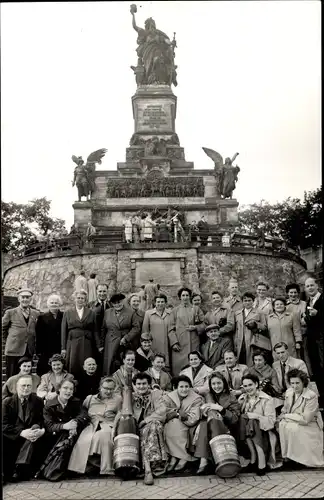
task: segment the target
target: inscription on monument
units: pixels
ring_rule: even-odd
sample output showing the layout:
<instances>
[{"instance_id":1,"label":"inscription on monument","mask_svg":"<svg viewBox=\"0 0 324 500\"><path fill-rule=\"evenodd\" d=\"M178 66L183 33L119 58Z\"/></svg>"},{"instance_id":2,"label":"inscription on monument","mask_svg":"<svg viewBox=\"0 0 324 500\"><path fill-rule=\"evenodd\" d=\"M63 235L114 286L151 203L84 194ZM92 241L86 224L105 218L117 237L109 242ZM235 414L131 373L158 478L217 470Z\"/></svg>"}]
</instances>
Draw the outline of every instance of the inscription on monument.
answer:
<instances>
[{"instance_id":1,"label":"inscription on monument","mask_svg":"<svg viewBox=\"0 0 324 500\"><path fill-rule=\"evenodd\" d=\"M172 127L172 122L171 103L161 103L152 101L148 103L136 102L137 113L136 128L136 132L156 132L154 133L163 132L173 132Z\"/></svg>"},{"instance_id":2,"label":"inscription on monument","mask_svg":"<svg viewBox=\"0 0 324 500\"><path fill-rule=\"evenodd\" d=\"M153 278L155 282L163 286L170 286L174 285L177 286L181 285L181 279L180 260L157 260L153 259L151 260L136 261L135 280L135 285L138 287L146 283Z\"/></svg>"}]
</instances>

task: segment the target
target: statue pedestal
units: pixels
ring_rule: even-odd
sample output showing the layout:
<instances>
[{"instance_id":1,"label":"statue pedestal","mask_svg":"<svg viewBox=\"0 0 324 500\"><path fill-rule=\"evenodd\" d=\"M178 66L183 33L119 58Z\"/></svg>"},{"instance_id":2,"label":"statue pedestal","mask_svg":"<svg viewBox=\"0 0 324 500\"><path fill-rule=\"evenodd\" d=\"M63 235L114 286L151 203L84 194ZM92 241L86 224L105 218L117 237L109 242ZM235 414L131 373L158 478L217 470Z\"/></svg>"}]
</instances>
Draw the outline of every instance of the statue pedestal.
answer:
<instances>
[{"instance_id":1,"label":"statue pedestal","mask_svg":"<svg viewBox=\"0 0 324 500\"><path fill-rule=\"evenodd\" d=\"M85 202L80 201L82 202L76 202L73 204L74 214L74 224L77 229L85 229L90 221L91 224L92 220L92 203L88 201L83 201Z\"/></svg>"},{"instance_id":2,"label":"statue pedestal","mask_svg":"<svg viewBox=\"0 0 324 500\"><path fill-rule=\"evenodd\" d=\"M136 93L132 98L133 115L135 123L134 133L144 135L171 135L175 133L175 125L177 98L173 93L171 87L166 85L151 85L138 87Z\"/></svg>"}]
</instances>

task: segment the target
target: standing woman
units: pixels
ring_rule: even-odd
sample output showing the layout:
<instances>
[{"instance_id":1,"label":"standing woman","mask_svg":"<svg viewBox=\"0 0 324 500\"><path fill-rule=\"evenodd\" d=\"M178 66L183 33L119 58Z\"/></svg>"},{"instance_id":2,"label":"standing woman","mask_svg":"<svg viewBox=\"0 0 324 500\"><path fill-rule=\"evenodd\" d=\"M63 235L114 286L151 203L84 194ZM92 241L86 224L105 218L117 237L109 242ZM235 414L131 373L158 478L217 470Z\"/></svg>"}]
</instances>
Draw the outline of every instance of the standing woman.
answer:
<instances>
[{"instance_id":1,"label":"standing woman","mask_svg":"<svg viewBox=\"0 0 324 500\"><path fill-rule=\"evenodd\" d=\"M169 338L168 333L170 326L170 320L171 316L169 311L166 309L167 303L167 299L166 295L160 293L154 297L154 309L148 310L145 313L142 329L142 333L149 333L152 337L152 349L155 353L158 352L164 354L165 358L165 365L167 370L170 371L169 346Z\"/></svg>"},{"instance_id":2,"label":"standing woman","mask_svg":"<svg viewBox=\"0 0 324 500\"><path fill-rule=\"evenodd\" d=\"M46 373L47 373L49 360L54 354L61 352L61 328L63 313L60 309L62 305L62 301L60 296L56 294L52 294L48 298L47 302L48 312L41 314L38 318L36 325L36 351L38 358L37 368L36 370L38 375L41 376Z\"/></svg>"},{"instance_id":3,"label":"standing woman","mask_svg":"<svg viewBox=\"0 0 324 500\"><path fill-rule=\"evenodd\" d=\"M113 475L113 437L112 433L114 424L115 417L122 407L122 397L115 393L115 381L110 377L105 376L100 380L99 393L95 395L88 395L82 405L87 409L89 417L91 421L88 426L84 428L77 441L73 449L69 462L68 469L75 472L85 474L87 463L96 466L100 468L100 474Z\"/></svg>"},{"instance_id":4,"label":"standing woman","mask_svg":"<svg viewBox=\"0 0 324 500\"><path fill-rule=\"evenodd\" d=\"M169 333L170 345L172 350L171 359L172 372L173 376L177 376L180 372L187 362L189 353L194 350L199 350L200 340L199 336L204 332L204 315L201 309L197 306L192 306L191 301L192 291L188 288L181 288L178 293L178 296L181 304L174 308L171 313Z\"/></svg>"},{"instance_id":5,"label":"standing woman","mask_svg":"<svg viewBox=\"0 0 324 500\"><path fill-rule=\"evenodd\" d=\"M61 342L62 349L61 354L66 357L66 367L68 372L73 374L77 379L82 372L85 359L90 357L98 359L98 351L102 350L99 344L99 336L97 330L97 324L95 312L87 307L87 291L81 290L75 293L75 307L65 312L63 316Z\"/></svg>"},{"instance_id":6,"label":"standing woman","mask_svg":"<svg viewBox=\"0 0 324 500\"><path fill-rule=\"evenodd\" d=\"M273 302L274 311L267 316L266 319L272 348L272 350L277 343L283 342L287 343L289 355L295 358L299 356L302 342L301 325L297 314L293 312L287 312L286 307L286 299L278 296Z\"/></svg>"},{"instance_id":7,"label":"standing woman","mask_svg":"<svg viewBox=\"0 0 324 500\"><path fill-rule=\"evenodd\" d=\"M197 430L197 438L194 447L194 456L200 459L200 464L197 473L202 474L205 470L208 464L208 460L212 459L211 450L209 444L210 439L216 436L208 436L207 418L213 418L223 423L226 428L222 427L223 433L231 433L236 440L238 432L238 425L240 413L240 407L235 395L231 394L227 380L221 373L213 372L208 380L209 391L205 396L206 403L203 404L200 409L202 417Z\"/></svg>"}]
</instances>

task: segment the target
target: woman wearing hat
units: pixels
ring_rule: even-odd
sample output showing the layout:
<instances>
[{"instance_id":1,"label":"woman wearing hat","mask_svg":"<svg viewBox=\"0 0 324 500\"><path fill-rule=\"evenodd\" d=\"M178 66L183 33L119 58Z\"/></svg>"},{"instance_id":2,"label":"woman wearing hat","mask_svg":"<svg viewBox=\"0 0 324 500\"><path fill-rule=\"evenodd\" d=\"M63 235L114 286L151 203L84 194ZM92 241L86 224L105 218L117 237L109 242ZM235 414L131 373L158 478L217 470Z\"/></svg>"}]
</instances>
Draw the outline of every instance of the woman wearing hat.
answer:
<instances>
[{"instance_id":1,"label":"woman wearing hat","mask_svg":"<svg viewBox=\"0 0 324 500\"><path fill-rule=\"evenodd\" d=\"M95 311L91 310L87 305L87 293L84 289L74 293L75 301L75 307L65 312L63 316L62 325L62 350L61 354L66 357L66 364L67 370L77 378L82 372L85 359L89 357L98 358L98 351L101 351L98 332L97 331L97 324Z\"/></svg>"},{"instance_id":2,"label":"woman wearing hat","mask_svg":"<svg viewBox=\"0 0 324 500\"><path fill-rule=\"evenodd\" d=\"M172 351L171 359L172 373L174 376L178 375L187 362L189 353L194 350L198 350L200 343L199 335L203 333L204 329L204 315L201 309L197 306L191 306L191 299L192 293L190 289L184 287L179 290L178 295L180 300L180 304L172 310L170 319L169 338Z\"/></svg>"},{"instance_id":3,"label":"woman wearing hat","mask_svg":"<svg viewBox=\"0 0 324 500\"><path fill-rule=\"evenodd\" d=\"M47 401L55 398L57 389L63 380L73 380L73 375L64 370L64 358L59 354L54 354L49 361L50 370L46 374L42 375L40 384L37 390L37 396Z\"/></svg>"},{"instance_id":4,"label":"woman wearing hat","mask_svg":"<svg viewBox=\"0 0 324 500\"><path fill-rule=\"evenodd\" d=\"M103 374L110 375L116 371L121 365L121 357L126 348L129 348L139 338L141 326L137 315L135 311L125 306L125 295L121 293L117 293L112 296L110 300L112 307L105 312L102 328L101 337L104 350L103 363Z\"/></svg>"},{"instance_id":5,"label":"woman wearing hat","mask_svg":"<svg viewBox=\"0 0 324 500\"><path fill-rule=\"evenodd\" d=\"M36 393L37 388L40 382L40 378L37 374L32 374L32 360L27 357L23 357L18 360L19 373L9 378L5 383L2 388L2 399L9 397L16 393L16 385L19 378L25 375L30 375L32 378L32 393Z\"/></svg>"}]
</instances>

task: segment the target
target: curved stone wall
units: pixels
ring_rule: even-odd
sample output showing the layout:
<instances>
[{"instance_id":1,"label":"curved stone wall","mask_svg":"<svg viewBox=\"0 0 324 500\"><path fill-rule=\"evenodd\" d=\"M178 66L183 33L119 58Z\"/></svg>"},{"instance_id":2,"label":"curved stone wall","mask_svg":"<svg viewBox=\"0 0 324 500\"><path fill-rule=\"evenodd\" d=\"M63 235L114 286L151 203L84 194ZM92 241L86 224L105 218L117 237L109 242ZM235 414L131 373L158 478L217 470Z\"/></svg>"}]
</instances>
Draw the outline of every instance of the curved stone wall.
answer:
<instances>
[{"instance_id":1,"label":"curved stone wall","mask_svg":"<svg viewBox=\"0 0 324 500\"><path fill-rule=\"evenodd\" d=\"M98 281L109 285L109 296L118 290L126 294L140 289L140 285L145 283L149 276L160 282L161 290L168 294L171 303L177 304L177 291L182 286L188 286L195 292L201 291L205 303L208 305L210 293L215 289L221 289L225 294L229 279L234 275L238 279L240 291L254 290L260 275L270 284L270 295L283 294L287 282L298 281L305 276L306 264L287 257L275 256L268 252L248 251L244 248L226 249L218 247L198 247L188 244L170 244L157 248L142 246L127 248L118 248L97 252L85 251L60 254L58 252L36 257L30 257L13 263L5 270L3 284L3 294L8 295L15 295L20 286L29 286L34 292L34 306L45 311L47 298L51 293L56 292L62 296L65 308L72 305L73 284L76 276L84 269L87 277L93 272L97 274Z\"/></svg>"}]
</instances>

